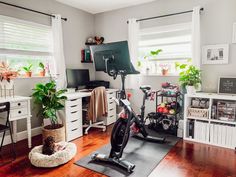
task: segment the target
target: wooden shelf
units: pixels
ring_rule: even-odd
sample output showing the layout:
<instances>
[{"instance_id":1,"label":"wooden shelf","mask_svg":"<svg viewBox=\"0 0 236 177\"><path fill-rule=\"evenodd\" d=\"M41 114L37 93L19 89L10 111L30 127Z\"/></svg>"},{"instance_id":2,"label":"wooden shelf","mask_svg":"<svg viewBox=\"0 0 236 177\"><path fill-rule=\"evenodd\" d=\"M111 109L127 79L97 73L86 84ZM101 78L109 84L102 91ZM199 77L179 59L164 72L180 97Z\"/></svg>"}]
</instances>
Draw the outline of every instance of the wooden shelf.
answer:
<instances>
[{"instance_id":1,"label":"wooden shelf","mask_svg":"<svg viewBox=\"0 0 236 177\"><path fill-rule=\"evenodd\" d=\"M218 120L214 119L210 119L211 122L222 123L229 124L236 125L236 122L230 121Z\"/></svg>"},{"instance_id":2,"label":"wooden shelf","mask_svg":"<svg viewBox=\"0 0 236 177\"><path fill-rule=\"evenodd\" d=\"M93 61L81 61L81 63L93 63Z\"/></svg>"},{"instance_id":3,"label":"wooden shelf","mask_svg":"<svg viewBox=\"0 0 236 177\"><path fill-rule=\"evenodd\" d=\"M208 118L204 118L194 117L187 117L187 119L192 119L197 120L208 121L209 123L209 119Z\"/></svg>"}]
</instances>

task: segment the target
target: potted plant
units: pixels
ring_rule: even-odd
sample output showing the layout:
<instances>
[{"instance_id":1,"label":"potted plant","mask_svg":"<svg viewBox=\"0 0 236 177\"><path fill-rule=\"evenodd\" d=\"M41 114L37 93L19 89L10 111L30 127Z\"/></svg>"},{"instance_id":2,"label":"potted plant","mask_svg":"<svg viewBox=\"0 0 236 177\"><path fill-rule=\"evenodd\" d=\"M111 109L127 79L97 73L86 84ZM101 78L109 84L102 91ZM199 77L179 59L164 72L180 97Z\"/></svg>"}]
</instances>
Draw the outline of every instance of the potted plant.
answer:
<instances>
[{"instance_id":1,"label":"potted plant","mask_svg":"<svg viewBox=\"0 0 236 177\"><path fill-rule=\"evenodd\" d=\"M187 94L195 94L196 92L197 87L198 89L199 84L201 84L201 70L196 67L192 65L184 64L177 64L177 66L175 66L181 70L181 72L179 74L179 80L182 86L187 89Z\"/></svg>"},{"instance_id":2,"label":"potted plant","mask_svg":"<svg viewBox=\"0 0 236 177\"><path fill-rule=\"evenodd\" d=\"M44 77L45 75L45 67L43 63L41 62L40 61L39 66L40 69L39 76Z\"/></svg>"},{"instance_id":3,"label":"potted plant","mask_svg":"<svg viewBox=\"0 0 236 177\"><path fill-rule=\"evenodd\" d=\"M13 89L14 84L13 79L13 78L17 77L18 73L18 71L15 71L11 69L9 65L4 62L1 62L0 65L0 77L1 85L1 89Z\"/></svg>"},{"instance_id":4,"label":"potted plant","mask_svg":"<svg viewBox=\"0 0 236 177\"><path fill-rule=\"evenodd\" d=\"M51 81L45 84L41 83L37 84L33 90L34 91L32 96L34 97L35 101L35 103L39 105L40 107L39 114L43 119L47 119L51 120L49 125L44 125L42 132L43 136L43 140L49 136L50 136L54 137L56 142L65 141L65 129L63 125L58 122L57 111L58 111L64 108L64 101L65 99L66 101L67 97L62 95L67 91L65 90L56 90L56 85L55 81L51 80Z\"/></svg>"},{"instance_id":5,"label":"potted plant","mask_svg":"<svg viewBox=\"0 0 236 177\"><path fill-rule=\"evenodd\" d=\"M167 64L161 64L159 65L161 68L161 72L163 76L164 76L168 75L169 67L169 65Z\"/></svg>"},{"instance_id":6,"label":"potted plant","mask_svg":"<svg viewBox=\"0 0 236 177\"><path fill-rule=\"evenodd\" d=\"M23 70L25 70L25 73L26 77L32 77L32 69L33 65L31 64L27 65L29 66L25 66L24 65Z\"/></svg>"}]
</instances>

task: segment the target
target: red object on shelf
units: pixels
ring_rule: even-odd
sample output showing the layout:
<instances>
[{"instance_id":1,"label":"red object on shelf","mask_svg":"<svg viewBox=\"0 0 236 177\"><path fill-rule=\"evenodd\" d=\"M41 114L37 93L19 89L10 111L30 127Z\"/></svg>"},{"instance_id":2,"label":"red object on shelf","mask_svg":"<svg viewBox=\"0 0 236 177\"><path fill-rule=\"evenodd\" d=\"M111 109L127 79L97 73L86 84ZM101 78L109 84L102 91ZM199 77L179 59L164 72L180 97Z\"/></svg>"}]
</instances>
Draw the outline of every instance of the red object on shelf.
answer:
<instances>
[{"instance_id":1,"label":"red object on shelf","mask_svg":"<svg viewBox=\"0 0 236 177\"><path fill-rule=\"evenodd\" d=\"M85 60L85 50L83 48L81 51L81 62L84 62Z\"/></svg>"},{"instance_id":2,"label":"red object on shelf","mask_svg":"<svg viewBox=\"0 0 236 177\"><path fill-rule=\"evenodd\" d=\"M131 93L127 93L128 100L130 100L130 99L132 95Z\"/></svg>"}]
</instances>

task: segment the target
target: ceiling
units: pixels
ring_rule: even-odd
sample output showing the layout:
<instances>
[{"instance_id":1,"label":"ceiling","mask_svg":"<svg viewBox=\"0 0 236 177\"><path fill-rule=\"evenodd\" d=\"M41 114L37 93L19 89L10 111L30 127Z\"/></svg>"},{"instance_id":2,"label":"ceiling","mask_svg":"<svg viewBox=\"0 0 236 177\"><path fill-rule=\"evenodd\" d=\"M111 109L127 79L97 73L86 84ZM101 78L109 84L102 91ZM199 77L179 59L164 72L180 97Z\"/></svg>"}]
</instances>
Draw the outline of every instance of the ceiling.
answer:
<instances>
[{"instance_id":1,"label":"ceiling","mask_svg":"<svg viewBox=\"0 0 236 177\"><path fill-rule=\"evenodd\" d=\"M154 0L55 0L57 1L70 6L86 11L93 14L99 13L112 10L118 9L126 7L132 6L149 2L156 1Z\"/></svg>"}]
</instances>

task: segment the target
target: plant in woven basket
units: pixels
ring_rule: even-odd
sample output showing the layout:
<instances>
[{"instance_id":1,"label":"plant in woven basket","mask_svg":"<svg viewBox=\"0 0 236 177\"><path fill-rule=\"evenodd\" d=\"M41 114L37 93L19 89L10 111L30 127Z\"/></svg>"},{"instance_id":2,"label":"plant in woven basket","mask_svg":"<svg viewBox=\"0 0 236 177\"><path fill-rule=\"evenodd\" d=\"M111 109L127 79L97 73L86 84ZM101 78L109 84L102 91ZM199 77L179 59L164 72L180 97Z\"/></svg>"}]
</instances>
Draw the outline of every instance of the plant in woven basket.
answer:
<instances>
[{"instance_id":1,"label":"plant in woven basket","mask_svg":"<svg viewBox=\"0 0 236 177\"><path fill-rule=\"evenodd\" d=\"M39 115L45 119L50 119L51 125L46 128L50 129L55 129L61 127L61 126L58 122L57 112L58 110L62 110L64 107L64 100L68 99L66 98L68 97L62 95L67 91L65 90L56 90L56 85L55 81L51 80L51 81L45 84L41 83L36 84L35 88L32 90L34 91L32 96L34 97L35 101L35 103L39 105L40 107Z\"/></svg>"}]
</instances>

